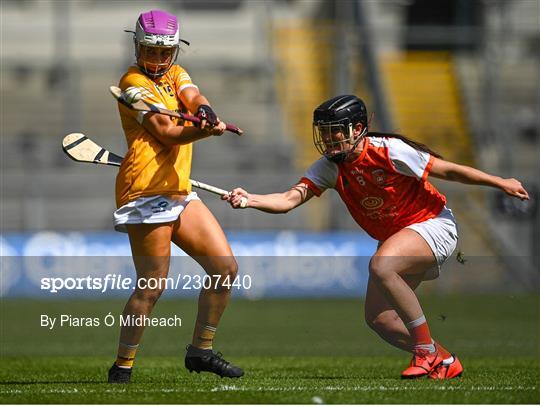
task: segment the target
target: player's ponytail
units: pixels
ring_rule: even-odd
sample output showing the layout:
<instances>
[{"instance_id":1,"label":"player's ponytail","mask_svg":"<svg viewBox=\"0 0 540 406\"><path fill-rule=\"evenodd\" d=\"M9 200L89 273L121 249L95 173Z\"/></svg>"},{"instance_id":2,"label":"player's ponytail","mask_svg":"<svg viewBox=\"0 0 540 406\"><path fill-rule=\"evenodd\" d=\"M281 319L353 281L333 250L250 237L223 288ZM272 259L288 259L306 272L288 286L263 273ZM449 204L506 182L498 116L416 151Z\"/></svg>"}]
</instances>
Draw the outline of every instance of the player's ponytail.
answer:
<instances>
[{"instance_id":1,"label":"player's ponytail","mask_svg":"<svg viewBox=\"0 0 540 406\"><path fill-rule=\"evenodd\" d=\"M403 135L399 134L392 133L374 132L368 132L366 136L371 137L383 137L396 138L401 140L417 150L429 153L435 157L442 159L442 156L436 152L432 150L424 144L416 141L414 141Z\"/></svg>"}]
</instances>

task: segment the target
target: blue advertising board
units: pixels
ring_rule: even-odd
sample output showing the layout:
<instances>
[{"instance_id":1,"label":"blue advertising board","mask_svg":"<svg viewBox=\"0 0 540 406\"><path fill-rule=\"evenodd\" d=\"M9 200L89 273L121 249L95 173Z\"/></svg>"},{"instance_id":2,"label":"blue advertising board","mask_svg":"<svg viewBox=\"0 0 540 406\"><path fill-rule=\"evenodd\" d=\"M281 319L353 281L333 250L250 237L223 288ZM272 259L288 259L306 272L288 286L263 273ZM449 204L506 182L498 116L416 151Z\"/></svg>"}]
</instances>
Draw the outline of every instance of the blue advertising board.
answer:
<instances>
[{"instance_id":1,"label":"blue advertising board","mask_svg":"<svg viewBox=\"0 0 540 406\"><path fill-rule=\"evenodd\" d=\"M362 232L307 233L286 231L282 232L232 232L227 235L239 266L239 278L231 286L234 296L255 299L266 297L317 297L360 296L364 295L367 282L367 269L370 257L376 249L376 242ZM0 258L1 264L0 295L7 297L49 297L53 298L78 297L128 296L137 283L127 235L110 232L93 233L87 232L38 232L3 234L0 238ZM164 283L165 295L171 297L195 296L206 282L212 283L198 263L174 246L169 275Z\"/></svg>"}]
</instances>

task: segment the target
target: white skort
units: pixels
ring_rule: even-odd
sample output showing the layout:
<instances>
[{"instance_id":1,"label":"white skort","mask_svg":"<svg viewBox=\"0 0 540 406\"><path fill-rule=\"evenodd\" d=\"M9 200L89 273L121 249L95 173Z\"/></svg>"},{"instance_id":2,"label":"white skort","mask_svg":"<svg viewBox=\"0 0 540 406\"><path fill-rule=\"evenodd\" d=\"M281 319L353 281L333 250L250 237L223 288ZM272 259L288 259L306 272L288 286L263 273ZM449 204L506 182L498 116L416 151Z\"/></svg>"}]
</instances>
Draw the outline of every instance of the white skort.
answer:
<instances>
[{"instance_id":1,"label":"white skort","mask_svg":"<svg viewBox=\"0 0 540 406\"><path fill-rule=\"evenodd\" d=\"M196 192L192 192L183 200L174 199L168 196L158 195L141 197L127 203L116 210L113 215L115 231L127 233L127 224L150 224L171 222L176 221L189 202L195 200L200 200Z\"/></svg>"},{"instance_id":2,"label":"white skort","mask_svg":"<svg viewBox=\"0 0 540 406\"><path fill-rule=\"evenodd\" d=\"M413 224L406 227L415 231L423 237L430 247L437 261L437 266L427 271L424 280L429 280L436 279L439 275L441 266L456 248L458 239L458 232L457 223L450 209L445 206L437 217L418 223Z\"/></svg>"}]
</instances>

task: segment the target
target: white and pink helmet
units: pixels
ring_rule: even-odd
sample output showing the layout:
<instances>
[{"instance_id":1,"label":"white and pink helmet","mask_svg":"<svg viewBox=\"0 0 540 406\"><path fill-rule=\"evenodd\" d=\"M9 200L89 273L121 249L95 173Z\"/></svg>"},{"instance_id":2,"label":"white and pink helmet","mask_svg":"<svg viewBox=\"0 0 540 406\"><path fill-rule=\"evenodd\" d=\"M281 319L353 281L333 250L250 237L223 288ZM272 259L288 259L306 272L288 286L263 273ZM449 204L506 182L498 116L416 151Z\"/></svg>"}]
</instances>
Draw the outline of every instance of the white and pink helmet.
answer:
<instances>
[{"instance_id":1,"label":"white and pink helmet","mask_svg":"<svg viewBox=\"0 0 540 406\"><path fill-rule=\"evenodd\" d=\"M169 70L175 61L178 55L180 41L188 45L190 43L179 38L179 25L176 16L160 10L151 10L140 15L136 23L135 32L131 31L134 35L135 51L137 62L142 71L150 77L155 78L162 76ZM163 61L155 62L151 63L147 61L145 50L153 50L155 52L157 50L166 50L170 55Z\"/></svg>"}]
</instances>

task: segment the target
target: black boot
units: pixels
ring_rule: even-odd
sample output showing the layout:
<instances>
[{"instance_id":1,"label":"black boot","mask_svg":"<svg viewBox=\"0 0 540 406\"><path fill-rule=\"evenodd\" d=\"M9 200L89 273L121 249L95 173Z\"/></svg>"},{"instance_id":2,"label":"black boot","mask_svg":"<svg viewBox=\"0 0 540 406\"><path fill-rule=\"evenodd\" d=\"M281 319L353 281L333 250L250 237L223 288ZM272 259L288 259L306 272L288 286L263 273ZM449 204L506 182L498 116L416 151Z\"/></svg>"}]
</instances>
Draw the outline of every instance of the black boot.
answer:
<instances>
[{"instance_id":1,"label":"black boot","mask_svg":"<svg viewBox=\"0 0 540 406\"><path fill-rule=\"evenodd\" d=\"M218 352L214 352L210 349L206 350L200 349L189 345L186 347L187 353L185 359L185 366L190 372L195 371L198 373L202 371L206 371L214 373L222 377L240 377L244 375L244 371L240 368L230 363L223 359L222 354Z\"/></svg>"},{"instance_id":2,"label":"black boot","mask_svg":"<svg viewBox=\"0 0 540 406\"><path fill-rule=\"evenodd\" d=\"M114 363L110 369L109 368L108 375L108 383L121 384L125 384L130 383L132 368L120 368Z\"/></svg>"}]
</instances>

